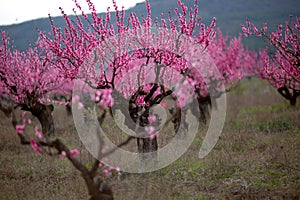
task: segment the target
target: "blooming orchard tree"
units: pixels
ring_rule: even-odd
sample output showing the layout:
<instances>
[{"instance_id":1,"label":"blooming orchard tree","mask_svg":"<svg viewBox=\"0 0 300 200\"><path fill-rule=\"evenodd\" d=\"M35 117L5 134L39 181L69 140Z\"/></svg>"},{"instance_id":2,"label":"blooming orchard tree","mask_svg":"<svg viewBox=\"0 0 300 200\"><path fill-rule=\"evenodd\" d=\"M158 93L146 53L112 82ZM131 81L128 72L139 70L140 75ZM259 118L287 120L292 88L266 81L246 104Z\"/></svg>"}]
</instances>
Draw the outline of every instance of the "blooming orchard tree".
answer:
<instances>
[{"instance_id":1,"label":"blooming orchard tree","mask_svg":"<svg viewBox=\"0 0 300 200\"><path fill-rule=\"evenodd\" d=\"M68 115L71 116L72 114L71 101L72 103L72 93L74 84L72 80L65 79L64 84L60 87L53 91L52 92L49 99L44 99L44 101L49 101L53 102L55 104L64 105L66 109ZM54 99L52 101L50 99Z\"/></svg>"},{"instance_id":2,"label":"blooming orchard tree","mask_svg":"<svg viewBox=\"0 0 300 200\"><path fill-rule=\"evenodd\" d=\"M46 52L42 52L38 47L34 48L30 48L25 52L21 52L17 50L10 50L9 45L9 41L4 32L1 32L3 45L1 47L1 55L0 82L2 94L10 97L19 106L24 110L29 111L36 117L38 118L42 126L43 132L46 138L50 137L53 133L52 118L50 114L53 109L53 106L47 106L40 103L38 100L51 91L63 85L63 80L59 75L53 66L43 58L51 56ZM44 118L49 115L49 122Z\"/></svg>"},{"instance_id":3,"label":"blooming orchard tree","mask_svg":"<svg viewBox=\"0 0 300 200\"><path fill-rule=\"evenodd\" d=\"M291 16L290 22L286 22L285 25L280 24L275 31L268 32L266 23L261 30L258 30L256 26L252 23L246 20L246 26L242 25L243 36L247 36L254 35L261 37L266 41L267 46L265 50L260 51L259 56L260 61L257 63L261 64L257 70L260 77L267 80L276 88L277 88L279 93L287 99L289 100L291 105L295 106L296 102L296 98L300 95L300 87L299 83L300 79L300 70L299 66L300 60L300 40L299 36L300 28L300 18L296 16L296 20Z\"/></svg>"},{"instance_id":4,"label":"blooming orchard tree","mask_svg":"<svg viewBox=\"0 0 300 200\"><path fill-rule=\"evenodd\" d=\"M249 77L254 75L254 67L256 63L256 54L254 51L250 51L242 45L241 41L241 37L234 37L230 39L228 36L223 36L223 35L220 29L218 29L215 36L207 47L208 52L213 61L217 68L220 74L220 77L215 76L215 74L211 73L208 79L210 80L210 91L214 90L213 95L207 92L207 85L203 88L196 85L196 91L198 94L201 93L198 97L199 104L200 106L208 102L215 104L215 100L225 93L230 91L239 84L240 80L245 77ZM206 118L202 116L208 116L208 112L207 107L202 106L200 109L200 114L201 120L205 122ZM220 86L225 85L225 90Z\"/></svg>"},{"instance_id":5,"label":"blooming orchard tree","mask_svg":"<svg viewBox=\"0 0 300 200\"><path fill-rule=\"evenodd\" d=\"M102 164L99 160L95 161L93 166L90 170L76 158L78 151L77 149L70 150L60 139L55 136L54 124L52 114L54 107L50 104L44 102L53 92L57 92L59 88L63 88L65 83L70 81L60 74L53 66L51 60L52 56L50 52L43 51L43 43L37 42L37 47L31 47L25 53L17 50L11 50L9 47L9 38L1 31L2 41L3 44L0 47L0 57L1 61L0 72L0 77L1 95L13 99L14 103L23 110L21 125L13 117L13 123L22 145L30 145L36 152L61 157L67 157L71 162L81 173L88 187L92 199L112 199L112 191L97 175L97 170L101 168L107 170L118 170L114 168L108 168ZM29 138L24 135L24 130L28 124L31 124L31 120L26 118L26 110L38 119L42 128L41 132L36 126L35 131L35 138ZM52 152L54 148L56 151Z\"/></svg>"},{"instance_id":6,"label":"blooming orchard tree","mask_svg":"<svg viewBox=\"0 0 300 200\"><path fill-rule=\"evenodd\" d=\"M110 12L107 12L105 20L98 16L92 2L87 0L91 13L91 19L82 11L80 5L74 0L77 8L82 14L84 20L90 25L86 27L79 16L74 24L64 13L63 9L61 9L68 26L63 31L52 24L52 36L41 33L41 37L47 46L55 56L55 66L67 77L73 79L77 78L85 80L92 88L100 90L112 90L114 102L113 110L120 109L127 119L132 119L134 123L131 129L135 130L136 124L146 128L151 136L148 117L154 117L149 113L152 107L159 104L165 99L170 97L177 102L178 98L174 92L175 82L180 83L181 76L185 78L190 85L198 85L193 89L204 90L198 93L207 93L204 88L206 84L200 74L196 77L187 60L197 60L196 53L191 53L194 44L198 44L204 51L214 36L215 19L208 27L200 23L198 15L197 0L194 8L189 9L178 0L179 8L175 9L175 20L171 15L166 18L162 15L161 19L152 21L149 1L146 2L147 16L141 20L132 12L126 20L124 10L119 11L115 1L113 1L114 5L116 25L112 25ZM139 152L152 152L157 150L157 139L154 137L138 139L138 146ZM181 119L178 114L183 105L172 108L173 115L178 117L172 121L179 123ZM185 96L179 94L179 98ZM129 111L125 105L129 105ZM145 111L140 113L141 109Z\"/></svg>"},{"instance_id":7,"label":"blooming orchard tree","mask_svg":"<svg viewBox=\"0 0 300 200\"><path fill-rule=\"evenodd\" d=\"M252 76L253 74L253 65L256 62L255 57L255 52L250 51L246 48L244 48L241 41L241 37L234 37L231 39L228 38L228 36L223 36L221 31L222 30L218 29L217 35L208 47L209 52L222 76L222 83L225 84L226 91L230 91L233 88L238 85L241 79L245 77ZM217 96L222 95L222 91L215 94L219 95Z\"/></svg>"}]
</instances>

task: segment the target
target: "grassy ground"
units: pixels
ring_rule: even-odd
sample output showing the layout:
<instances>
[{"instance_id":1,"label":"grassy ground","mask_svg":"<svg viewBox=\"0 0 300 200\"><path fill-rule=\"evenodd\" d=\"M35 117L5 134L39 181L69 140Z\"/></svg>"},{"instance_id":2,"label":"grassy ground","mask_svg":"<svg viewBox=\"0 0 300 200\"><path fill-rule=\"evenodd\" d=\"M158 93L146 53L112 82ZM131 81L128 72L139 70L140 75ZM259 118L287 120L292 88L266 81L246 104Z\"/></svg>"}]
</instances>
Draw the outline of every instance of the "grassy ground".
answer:
<instances>
[{"instance_id":1,"label":"grassy ground","mask_svg":"<svg viewBox=\"0 0 300 200\"><path fill-rule=\"evenodd\" d=\"M227 95L228 107L225 126L221 137L217 144L210 154L203 159L197 158L205 128L200 129L198 135L189 149L183 156L171 165L156 172L143 174L128 174L124 173L107 179L108 183L113 187L115 199L147 199L151 200L164 199L300 199L300 124L299 120L300 112L300 107L291 108L285 100L273 89L264 82L253 80L244 80L240 86ZM34 153L30 147L21 146L8 119L1 112L0 131L0 199L87 199L88 195L83 180L80 175L68 161ZM57 109L54 113L57 133L71 148L81 146L72 119L66 115L64 109ZM81 147L80 159L88 165L92 157ZM32 134L33 130L28 127L27 134Z\"/></svg>"}]
</instances>

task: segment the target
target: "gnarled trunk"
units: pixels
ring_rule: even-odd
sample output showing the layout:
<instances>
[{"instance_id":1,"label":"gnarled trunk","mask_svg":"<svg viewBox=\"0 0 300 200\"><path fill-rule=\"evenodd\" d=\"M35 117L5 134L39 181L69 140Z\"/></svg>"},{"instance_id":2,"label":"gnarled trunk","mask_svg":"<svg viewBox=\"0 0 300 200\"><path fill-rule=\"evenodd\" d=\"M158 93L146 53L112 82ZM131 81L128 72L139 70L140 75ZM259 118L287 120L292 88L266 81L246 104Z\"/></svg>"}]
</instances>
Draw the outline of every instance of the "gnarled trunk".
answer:
<instances>
[{"instance_id":1,"label":"gnarled trunk","mask_svg":"<svg viewBox=\"0 0 300 200\"><path fill-rule=\"evenodd\" d=\"M32 114L34 116L38 119L42 127L42 132L43 134L46 138L47 139L51 137L54 137L54 125L52 113L54 109L53 105L45 105L40 103L36 103L33 107L28 109Z\"/></svg>"},{"instance_id":2,"label":"gnarled trunk","mask_svg":"<svg viewBox=\"0 0 300 200\"><path fill-rule=\"evenodd\" d=\"M294 107L296 104L297 97L300 95L300 91L298 90L293 89L289 88L288 88L284 86L285 87L278 88L278 92L285 98L288 100L289 100L291 106Z\"/></svg>"},{"instance_id":3,"label":"gnarled trunk","mask_svg":"<svg viewBox=\"0 0 300 200\"><path fill-rule=\"evenodd\" d=\"M13 101L9 98L8 98L1 96L0 97L0 110L4 112L4 114L8 117L10 116L13 110L15 105Z\"/></svg>"},{"instance_id":4,"label":"gnarled trunk","mask_svg":"<svg viewBox=\"0 0 300 200\"><path fill-rule=\"evenodd\" d=\"M98 177L96 177L96 170L100 161L96 160L95 161L93 169L89 170L81 163L75 158L71 158L70 151L66 145L59 139L55 137L54 132L54 124L52 114L54 108L53 105L46 105L39 103L37 103L30 107L22 104L22 109L31 112L33 116L37 117L42 127L42 134L46 137L46 141L38 144L54 148L57 150L59 154L64 151L67 157L76 169L80 171L82 176L84 179L91 197L90 200L113 200L113 194L111 188L106 184ZM19 134L21 136L21 144L30 144L30 142L26 140L23 135Z\"/></svg>"}]
</instances>

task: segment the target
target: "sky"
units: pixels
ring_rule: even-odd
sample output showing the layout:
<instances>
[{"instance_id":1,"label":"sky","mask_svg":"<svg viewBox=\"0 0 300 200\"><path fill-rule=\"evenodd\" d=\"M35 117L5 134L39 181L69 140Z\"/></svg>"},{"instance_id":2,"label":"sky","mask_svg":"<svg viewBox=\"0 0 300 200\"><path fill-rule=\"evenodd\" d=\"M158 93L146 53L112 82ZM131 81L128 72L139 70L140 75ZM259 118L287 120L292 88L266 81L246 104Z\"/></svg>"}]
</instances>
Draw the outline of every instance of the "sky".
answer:
<instances>
[{"instance_id":1,"label":"sky","mask_svg":"<svg viewBox=\"0 0 300 200\"><path fill-rule=\"evenodd\" d=\"M59 7L63 8L67 14L73 14L72 8L76 7L75 6L72 0L0 0L0 25L7 25L19 23L30 20L44 17L48 17L49 12L53 16L59 16L60 12ZM97 12L105 12L108 6L112 8L112 0L91 0L95 5ZM145 1L146 0L117 0L117 4L120 9L123 5L127 9L134 6L137 3ZM84 10L88 11L85 0L77 0L80 4L84 9Z\"/></svg>"}]
</instances>

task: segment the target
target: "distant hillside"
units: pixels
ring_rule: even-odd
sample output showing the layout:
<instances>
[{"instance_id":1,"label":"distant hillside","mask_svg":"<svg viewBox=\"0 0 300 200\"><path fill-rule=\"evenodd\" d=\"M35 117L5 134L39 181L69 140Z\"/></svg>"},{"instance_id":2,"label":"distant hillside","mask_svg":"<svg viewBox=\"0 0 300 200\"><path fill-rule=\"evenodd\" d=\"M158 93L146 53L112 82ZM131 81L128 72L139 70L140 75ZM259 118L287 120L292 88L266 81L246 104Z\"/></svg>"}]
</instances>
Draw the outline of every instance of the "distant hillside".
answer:
<instances>
[{"instance_id":1,"label":"distant hillside","mask_svg":"<svg viewBox=\"0 0 300 200\"><path fill-rule=\"evenodd\" d=\"M268 25L274 28L276 24L283 23L288 20L290 14L300 16L300 1L298 0L233 0L199 0L199 8L200 12L199 14L203 19L204 23L208 24L214 16L217 17L217 24L225 34L226 33L232 36L237 36L240 32L240 24L245 22L246 18L254 22L259 26L263 24L266 21ZM26 49L29 43L33 43L37 38L37 33L36 28L48 32L50 31L50 23L48 18L44 18L8 26L0 26L0 29L6 31L14 41L14 46L20 49ZM159 17L161 13L167 13L169 11L173 12L174 9L177 5L177 0L150 0L152 11L152 17ZM144 3L139 3L133 8L126 11L126 13L135 12L139 16L143 16L146 12ZM263 44L255 39L244 39L245 44L249 46L249 48L256 49L260 48ZM55 17L54 20L56 26L64 26L65 24L62 17ZM193 6L193 0L181 0L189 7Z\"/></svg>"}]
</instances>

